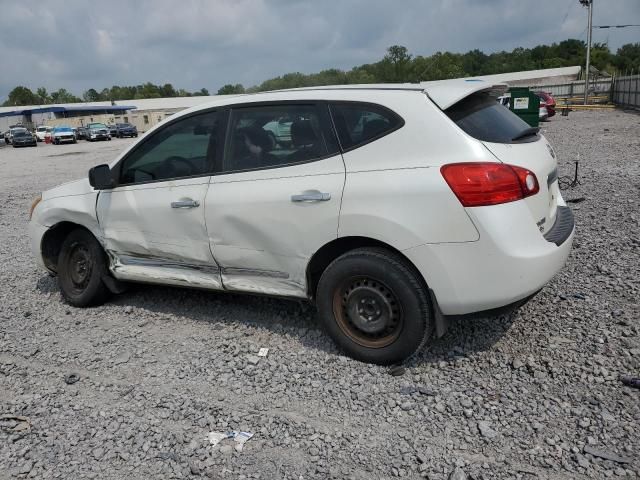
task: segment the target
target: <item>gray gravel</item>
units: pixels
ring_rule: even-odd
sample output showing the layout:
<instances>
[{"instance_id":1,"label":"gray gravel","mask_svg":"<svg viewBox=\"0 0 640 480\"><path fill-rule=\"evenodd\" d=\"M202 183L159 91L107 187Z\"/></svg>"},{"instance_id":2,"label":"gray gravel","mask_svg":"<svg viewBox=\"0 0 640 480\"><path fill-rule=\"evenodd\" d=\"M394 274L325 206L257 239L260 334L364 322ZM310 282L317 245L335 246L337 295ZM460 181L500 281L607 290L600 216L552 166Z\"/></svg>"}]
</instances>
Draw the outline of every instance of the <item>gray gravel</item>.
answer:
<instances>
[{"instance_id":1,"label":"gray gravel","mask_svg":"<svg viewBox=\"0 0 640 480\"><path fill-rule=\"evenodd\" d=\"M587 197L573 207L579 228L569 264L539 295L513 315L454 322L449 332L411 364L403 376L391 376L385 368L359 363L341 355L317 326L315 310L298 302L155 287L139 287L96 309L73 309L62 302L54 280L35 268L26 239L27 212L31 199L43 189L86 174L88 167L110 160L130 140L24 149L0 148L0 442L0 478L203 478L322 479L330 478L531 479L640 477L640 391L621 385L619 374L640 375L639 243L640 115L617 112L575 112L542 125L558 154L560 175L572 175L572 162L580 153L582 186L564 192L565 198ZM239 453L230 438L213 447L206 440L209 431L244 430L255 434ZM80 377L76 384L64 382L71 373ZM267 357L256 356L262 346L270 349Z\"/></svg>"}]
</instances>

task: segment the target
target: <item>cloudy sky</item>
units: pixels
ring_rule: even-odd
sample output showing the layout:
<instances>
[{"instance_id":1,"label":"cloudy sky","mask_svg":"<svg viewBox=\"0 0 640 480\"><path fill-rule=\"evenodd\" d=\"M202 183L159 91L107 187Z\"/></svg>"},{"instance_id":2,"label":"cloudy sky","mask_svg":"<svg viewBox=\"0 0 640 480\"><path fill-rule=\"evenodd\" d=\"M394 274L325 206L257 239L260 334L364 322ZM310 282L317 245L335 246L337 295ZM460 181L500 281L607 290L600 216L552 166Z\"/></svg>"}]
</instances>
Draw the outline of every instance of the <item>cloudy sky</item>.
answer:
<instances>
[{"instance_id":1,"label":"cloudy sky","mask_svg":"<svg viewBox=\"0 0 640 480\"><path fill-rule=\"evenodd\" d=\"M586 10L575 0L138 0L110 0L106 2L5 0L0 2L0 103L15 85L24 85L34 89L44 85L49 91L64 87L79 96L88 88L100 89L114 85L130 85L150 81L157 84L172 83L174 87L194 90L204 87L213 92L226 83L240 83L251 86L271 77L294 71L308 73L331 67L346 68L379 60L389 45L398 44L406 46L412 54L429 55L438 51L464 52L476 48L489 52L522 46L529 47L572 37L586 39ZM640 23L640 0L594 0L594 25ZM640 28L594 30L594 42L608 41L613 50L625 43L640 41Z\"/></svg>"}]
</instances>

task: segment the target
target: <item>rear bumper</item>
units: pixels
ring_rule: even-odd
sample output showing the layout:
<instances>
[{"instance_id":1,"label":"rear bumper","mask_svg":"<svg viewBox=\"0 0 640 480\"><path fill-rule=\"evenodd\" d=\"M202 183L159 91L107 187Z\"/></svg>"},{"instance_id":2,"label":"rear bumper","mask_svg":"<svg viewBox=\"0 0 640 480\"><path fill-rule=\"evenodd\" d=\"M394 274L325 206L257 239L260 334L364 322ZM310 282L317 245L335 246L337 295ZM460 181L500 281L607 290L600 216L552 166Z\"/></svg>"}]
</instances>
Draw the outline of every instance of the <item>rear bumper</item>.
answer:
<instances>
[{"instance_id":1,"label":"rear bumper","mask_svg":"<svg viewBox=\"0 0 640 480\"><path fill-rule=\"evenodd\" d=\"M502 307L526 298L538 291L563 267L570 252L574 233L573 216L570 223L563 219L561 227L565 241L555 243L546 239L538 229L523 201L494 206L467 209L481 236L476 242L428 244L408 249L403 252L422 273L427 283L434 293L440 309L443 315L463 315ZM555 229L555 225L547 234L548 236ZM561 221L559 213L556 225Z\"/></svg>"}]
</instances>

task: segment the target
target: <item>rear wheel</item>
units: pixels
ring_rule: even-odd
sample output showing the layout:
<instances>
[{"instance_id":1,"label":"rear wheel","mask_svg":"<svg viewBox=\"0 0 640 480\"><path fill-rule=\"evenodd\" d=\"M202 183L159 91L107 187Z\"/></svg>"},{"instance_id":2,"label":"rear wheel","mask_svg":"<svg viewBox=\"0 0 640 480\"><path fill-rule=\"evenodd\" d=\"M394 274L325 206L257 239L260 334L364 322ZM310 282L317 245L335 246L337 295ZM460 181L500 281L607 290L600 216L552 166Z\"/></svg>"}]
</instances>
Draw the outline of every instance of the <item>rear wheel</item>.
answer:
<instances>
[{"instance_id":1,"label":"rear wheel","mask_svg":"<svg viewBox=\"0 0 640 480\"><path fill-rule=\"evenodd\" d=\"M317 301L321 320L333 340L347 353L354 358L362 361L381 364L397 363L411 356L430 338L433 328L429 298L418 273L400 257L384 249L366 248L348 252L333 261L322 274L317 291Z\"/></svg>"},{"instance_id":2,"label":"rear wheel","mask_svg":"<svg viewBox=\"0 0 640 480\"><path fill-rule=\"evenodd\" d=\"M101 279L108 273L106 256L101 246L91 233L83 229L78 229L71 232L64 240L58 258L58 279L62 294L66 301L70 304L77 307L84 307L102 304L108 299L110 292Z\"/></svg>"}]
</instances>

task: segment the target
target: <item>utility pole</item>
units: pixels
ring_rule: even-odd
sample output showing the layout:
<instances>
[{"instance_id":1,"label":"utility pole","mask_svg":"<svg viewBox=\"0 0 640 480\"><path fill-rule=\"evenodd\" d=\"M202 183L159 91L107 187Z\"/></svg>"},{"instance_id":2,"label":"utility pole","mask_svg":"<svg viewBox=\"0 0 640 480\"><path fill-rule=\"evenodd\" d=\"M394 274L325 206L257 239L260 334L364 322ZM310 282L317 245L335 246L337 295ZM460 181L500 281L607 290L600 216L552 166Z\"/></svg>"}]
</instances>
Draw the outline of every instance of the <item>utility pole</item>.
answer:
<instances>
[{"instance_id":1,"label":"utility pole","mask_svg":"<svg viewBox=\"0 0 640 480\"><path fill-rule=\"evenodd\" d=\"M590 55L592 40L592 20L593 4L593 0L579 0L582 6L588 6L588 40L586 62L585 80L584 97L584 105L587 105L588 95L589 82L590 66Z\"/></svg>"}]
</instances>

